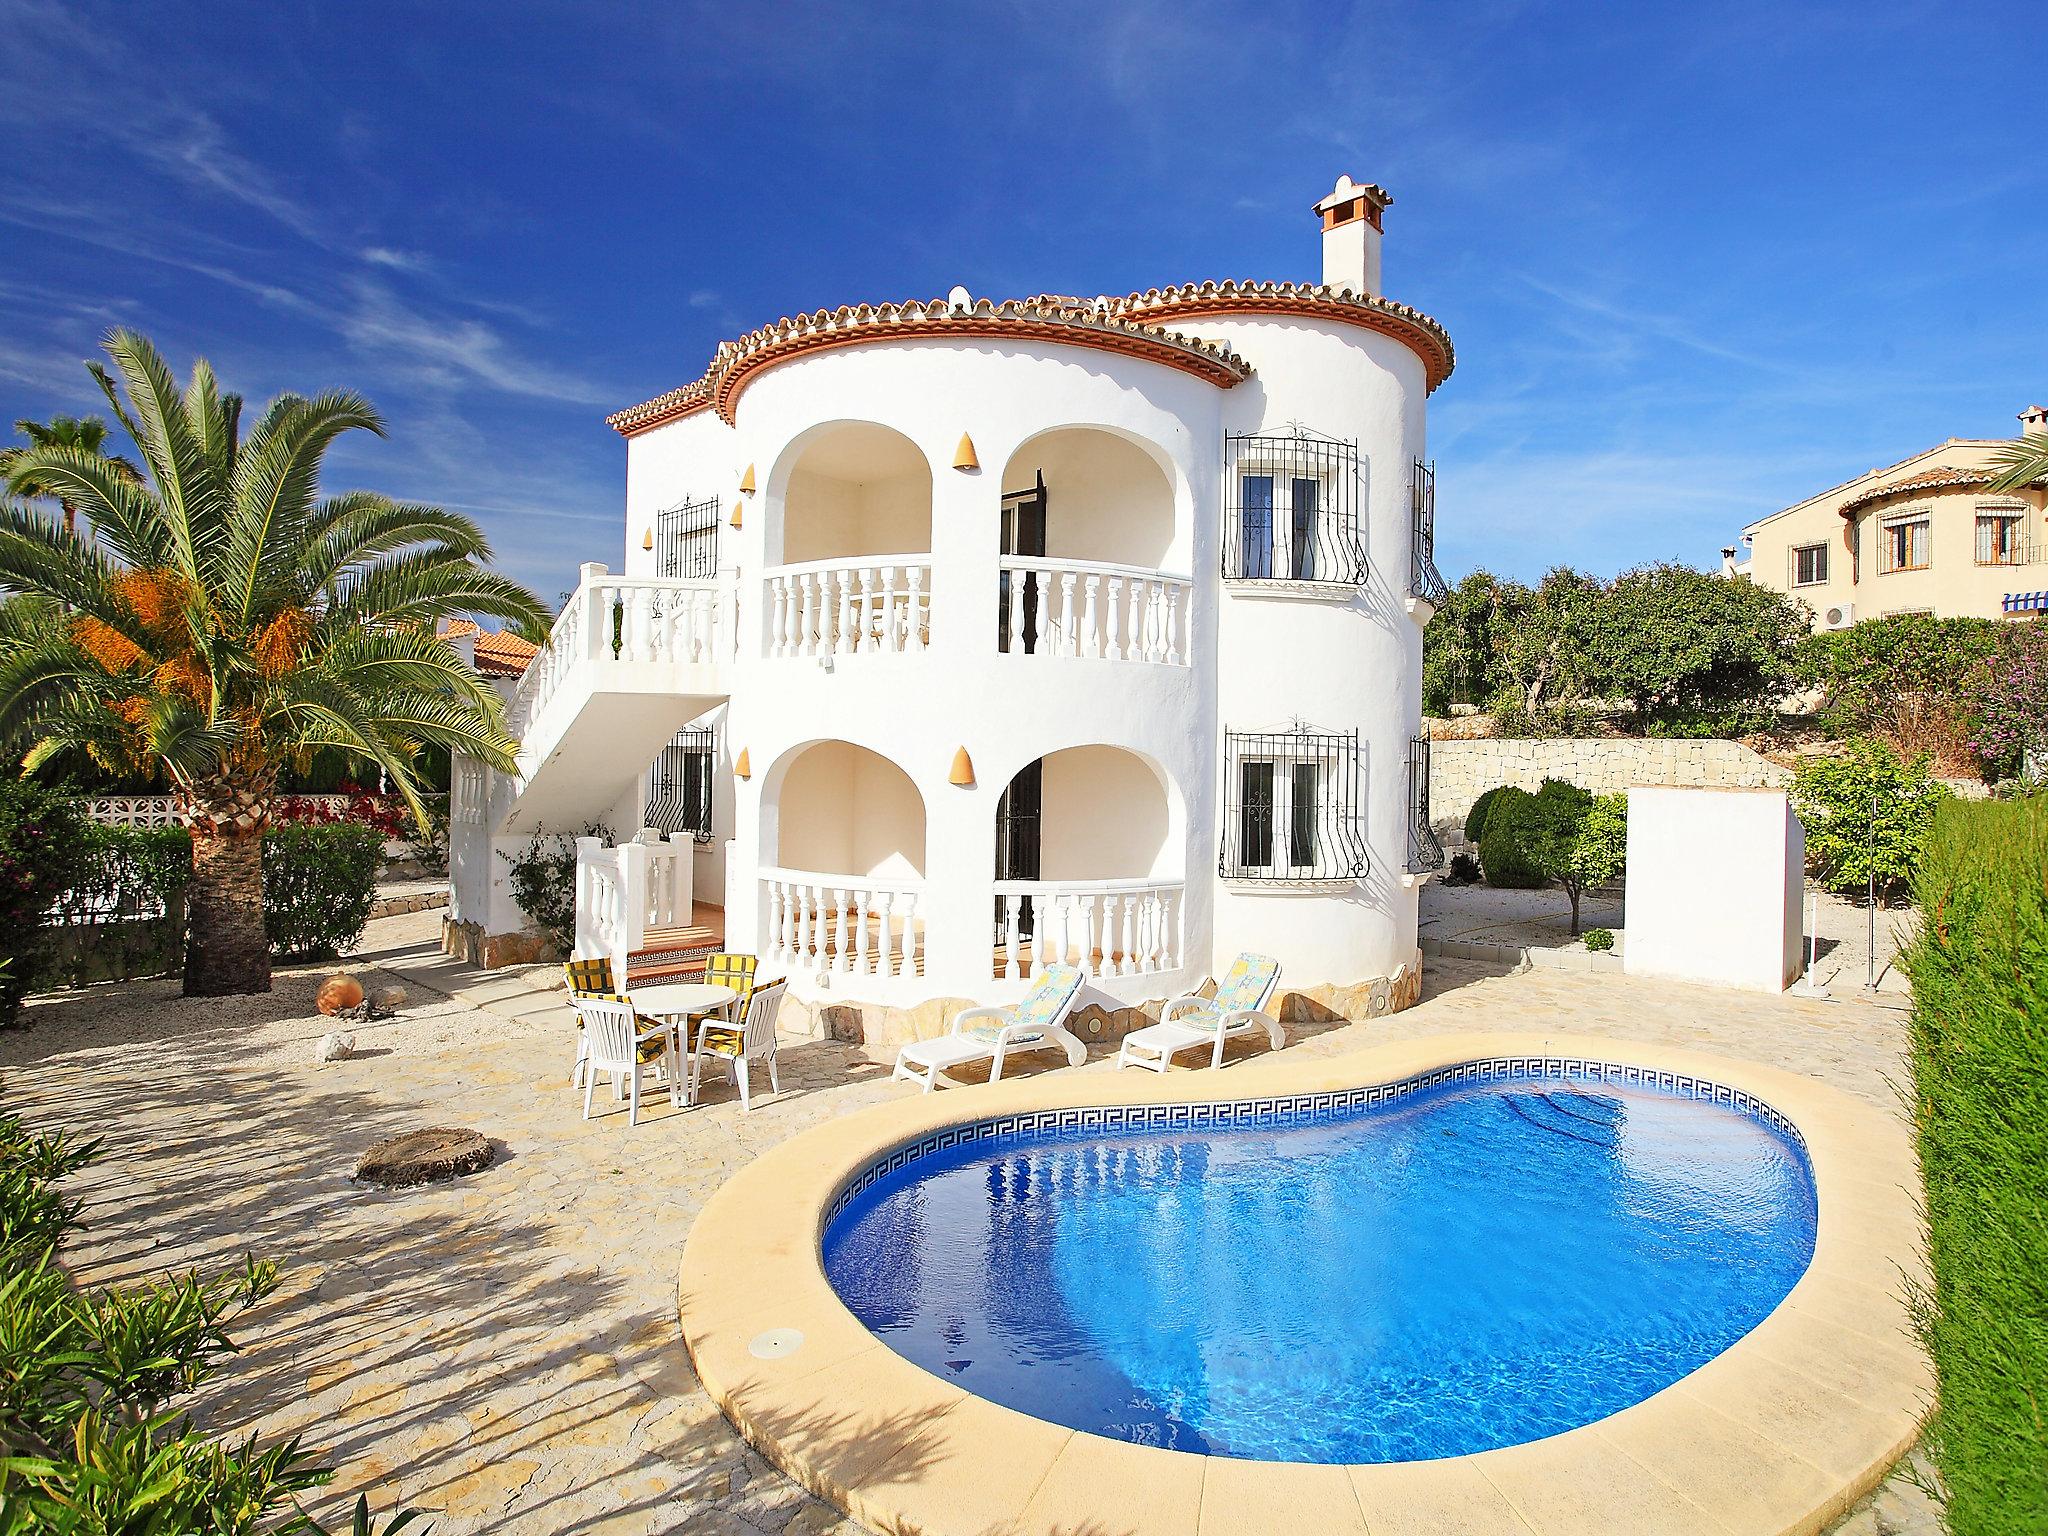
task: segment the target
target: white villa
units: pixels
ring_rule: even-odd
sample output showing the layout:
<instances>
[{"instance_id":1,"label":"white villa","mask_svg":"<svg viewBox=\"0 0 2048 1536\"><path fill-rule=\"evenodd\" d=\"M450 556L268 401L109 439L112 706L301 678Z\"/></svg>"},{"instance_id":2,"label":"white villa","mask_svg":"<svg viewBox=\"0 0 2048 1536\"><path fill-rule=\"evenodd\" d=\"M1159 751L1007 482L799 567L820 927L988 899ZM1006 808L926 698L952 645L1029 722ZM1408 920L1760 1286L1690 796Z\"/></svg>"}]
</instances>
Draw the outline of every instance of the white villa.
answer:
<instances>
[{"instance_id":1,"label":"white villa","mask_svg":"<svg viewBox=\"0 0 2048 1536\"><path fill-rule=\"evenodd\" d=\"M1091 970L1093 1002L1111 1011L1191 990L1245 948L1280 958L1284 990L1403 1007L1418 987L1417 888L1443 857L1428 829L1427 742L1419 733L1421 632L1444 588L1432 560L1433 476L1426 450L1426 399L1454 367L1445 330L1379 291L1385 191L1344 178L1320 202L1321 283L1204 283L1115 297L946 298L786 318L721 346L701 377L608 419L629 445L622 568L588 564L547 645L508 689L520 774L459 765L452 804L450 947L488 961L533 958L503 859L540 831L574 833L602 821L623 846L581 845L577 949L646 975L682 957L693 908L722 907L723 944L790 978L792 1002L856 1038L901 1038L922 1002L1016 997L1034 965L1065 957Z\"/></svg>"}]
</instances>

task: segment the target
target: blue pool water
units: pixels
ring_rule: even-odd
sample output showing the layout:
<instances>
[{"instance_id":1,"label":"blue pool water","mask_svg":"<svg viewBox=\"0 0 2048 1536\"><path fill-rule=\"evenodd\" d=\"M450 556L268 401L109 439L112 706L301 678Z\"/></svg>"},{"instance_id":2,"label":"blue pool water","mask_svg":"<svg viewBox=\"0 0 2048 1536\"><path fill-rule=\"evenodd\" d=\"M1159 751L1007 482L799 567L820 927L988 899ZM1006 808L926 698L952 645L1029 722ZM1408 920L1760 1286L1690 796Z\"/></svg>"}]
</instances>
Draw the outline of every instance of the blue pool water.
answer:
<instances>
[{"instance_id":1,"label":"blue pool water","mask_svg":"<svg viewBox=\"0 0 2048 1536\"><path fill-rule=\"evenodd\" d=\"M1389 1102L1209 1130L1029 1130L930 1153L862 1190L828 1226L822 1249L827 1277L852 1311L897 1353L977 1394L1047 1420L1144 1444L1248 1458L1337 1463L1426 1459L1514 1444L1584 1425L1643 1399L1717 1355L1771 1312L1808 1265L1815 1237L1815 1196L1803 1151L1759 1116L1712 1101L1610 1082L1529 1075L1441 1085Z\"/></svg>"}]
</instances>

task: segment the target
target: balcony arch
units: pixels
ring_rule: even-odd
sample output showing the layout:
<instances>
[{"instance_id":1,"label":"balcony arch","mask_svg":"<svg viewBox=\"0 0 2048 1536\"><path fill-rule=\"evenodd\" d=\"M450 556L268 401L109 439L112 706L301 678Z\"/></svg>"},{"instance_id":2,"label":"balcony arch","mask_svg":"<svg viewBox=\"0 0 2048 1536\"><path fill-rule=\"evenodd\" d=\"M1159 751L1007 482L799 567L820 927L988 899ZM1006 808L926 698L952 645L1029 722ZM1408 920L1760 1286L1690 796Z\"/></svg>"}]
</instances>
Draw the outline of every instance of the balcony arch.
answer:
<instances>
[{"instance_id":1,"label":"balcony arch","mask_svg":"<svg viewBox=\"0 0 2048 1536\"><path fill-rule=\"evenodd\" d=\"M1185 953L1186 819L1183 798L1169 771L1148 756L1108 744L1083 744L1053 751L1025 765L1012 776L996 806L996 977L1028 975L1038 966L1060 960L1083 965L1096 975L1133 975L1179 970Z\"/></svg>"},{"instance_id":2,"label":"balcony arch","mask_svg":"<svg viewBox=\"0 0 2048 1536\"><path fill-rule=\"evenodd\" d=\"M766 645L771 656L800 656L918 651L928 648L933 480L930 460L908 436L876 422L841 420L815 425L788 443L768 479L765 591Z\"/></svg>"},{"instance_id":3,"label":"balcony arch","mask_svg":"<svg viewBox=\"0 0 2048 1536\"><path fill-rule=\"evenodd\" d=\"M841 739L801 743L782 754L764 775L759 821L761 858L760 891L764 953L787 972L809 975L838 973L873 978L921 974L923 968L927 806L915 782L902 768L877 752Z\"/></svg>"},{"instance_id":4,"label":"balcony arch","mask_svg":"<svg viewBox=\"0 0 2048 1536\"><path fill-rule=\"evenodd\" d=\"M1189 498L1175 467L1154 446L1118 430L1092 425L1067 425L1039 432L1013 449L1003 471L997 648L1007 653L1187 664L1191 582L1173 571L1187 568Z\"/></svg>"}]
</instances>

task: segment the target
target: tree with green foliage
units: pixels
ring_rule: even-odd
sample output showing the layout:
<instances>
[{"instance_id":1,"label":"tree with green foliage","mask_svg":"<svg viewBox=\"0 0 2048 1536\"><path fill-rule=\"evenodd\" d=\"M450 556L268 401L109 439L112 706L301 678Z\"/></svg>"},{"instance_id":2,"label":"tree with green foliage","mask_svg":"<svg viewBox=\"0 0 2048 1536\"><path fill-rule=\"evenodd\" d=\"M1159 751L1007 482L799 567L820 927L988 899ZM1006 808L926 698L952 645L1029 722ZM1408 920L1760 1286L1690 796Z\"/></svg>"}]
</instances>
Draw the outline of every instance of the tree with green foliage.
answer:
<instances>
[{"instance_id":1,"label":"tree with green foliage","mask_svg":"<svg viewBox=\"0 0 2048 1536\"><path fill-rule=\"evenodd\" d=\"M2048 1529L2048 1203L2048 797L2016 801L1945 804L1932 819L1913 889L1924 918L1900 962L1913 983L1910 1045L1914 1129L1924 1188L1931 1288L1914 1287L1916 1325L1939 1382L1926 1442L1945 1496L1944 1527L1956 1536L2031 1536Z\"/></svg>"},{"instance_id":2,"label":"tree with green foliage","mask_svg":"<svg viewBox=\"0 0 2048 1536\"><path fill-rule=\"evenodd\" d=\"M1640 567L1620 575L1598 601L1593 670L1602 695L1629 705L1643 734L1693 737L1734 735L1764 727L1773 719L1775 704L1793 687L1795 646L1810 632L1811 612L1804 604L1770 588L1673 563Z\"/></svg>"},{"instance_id":3,"label":"tree with green foliage","mask_svg":"<svg viewBox=\"0 0 2048 1536\"><path fill-rule=\"evenodd\" d=\"M200 996L268 990L271 961L263 921L261 848L283 772L328 751L378 768L424 826L421 747L433 744L511 771L513 750L498 698L436 633L437 620L473 612L505 620L530 637L544 638L550 619L528 590L484 567L489 545L470 518L360 490L322 496L318 480L325 451L348 430L383 431L383 421L363 398L347 391L275 399L244 437L240 397L223 392L203 359L181 393L163 357L143 336L117 329L105 343L116 374L92 370L148 470L148 484L133 484L107 456L68 445L23 449L9 474L13 489L61 495L92 517L99 538L89 543L30 505L0 504L0 588L20 595L0 608L0 738L35 773L81 756L107 768L165 773L193 839L185 992Z\"/></svg>"},{"instance_id":4,"label":"tree with green foliage","mask_svg":"<svg viewBox=\"0 0 2048 1536\"><path fill-rule=\"evenodd\" d=\"M1999 652L1984 669L1974 701L1975 727L1971 745L1991 770L2011 775L2031 773L2037 779L2048 772L2048 627L2037 623L2007 628Z\"/></svg>"},{"instance_id":5,"label":"tree with green foliage","mask_svg":"<svg viewBox=\"0 0 2048 1536\"><path fill-rule=\"evenodd\" d=\"M91 862L89 825L77 800L57 790L16 779L0 777L0 1028L12 1026L19 1017L23 998L35 983L50 937L44 925L53 907Z\"/></svg>"},{"instance_id":6,"label":"tree with green foliage","mask_svg":"<svg viewBox=\"0 0 2048 1536\"><path fill-rule=\"evenodd\" d=\"M1496 661L1494 709L1508 729L1580 734L1586 726L1586 704L1598 696L1597 639L1604 586L1598 579L1564 566L1552 569L1534 589L1514 583L1500 584L1491 629Z\"/></svg>"},{"instance_id":7,"label":"tree with green foliage","mask_svg":"<svg viewBox=\"0 0 2048 1536\"><path fill-rule=\"evenodd\" d=\"M1808 758L1797 769L1791 794L1805 830L1807 859L1819 879L1830 890L1847 895L1864 894L1874 886L1879 902L1889 904L1904 894L1918 864L1934 813L1954 792L1933 778L1925 756L1907 760L1886 742L1868 737L1852 740L1841 755Z\"/></svg>"},{"instance_id":8,"label":"tree with green foliage","mask_svg":"<svg viewBox=\"0 0 2048 1536\"><path fill-rule=\"evenodd\" d=\"M68 450L103 459L123 479L138 486L142 481L141 472L129 458L105 452L109 431L107 422L99 416L75 417L59 415L42 424L28 418L15 421L16 431L27 440L27 446L0 450L0 479L16 480L15 471L30 450ZM16 482L17 494L51 496L58 500L66 531L76 533L77 503L68 496L61 482L42 483L32 474Z\"/></svg>"},{"instance_id":9,"label":"tree with green foliage","mask_svg":"<svg viewBox=\"0 0 2048 1536\"><path fill-rule=\"evenodd\" d=\"M1423 631L1423 705L1425 713L1441 717L1451 715L1454 706L1490 707L1496 692L1494 643L1492 625L1502 583L1485 570L1473 572L1451 588Z\"/></svg>"},{"instance_id":10,"label":"tree with green foliage","mask_svg":"<svg viewBox=\"0 0 2048 1536\"><path fill-rule=\"evenodd\" d=\"M1523 855L1538 874L1564 888L1570 904L1570 933L1575 936L1581 932L1581 898L1587 887L1613 880L1623 872L1626 855L1626 800L1620 795L1597 797L1576 784L1548 778L1534 795L1515 803L1508 814L1514 818L1514 833Z\"/></svg>"},{"instance_id":11,"label":"tree with green foliage","mask_svg":"<svg viewBox=\"0 0 2048 1536\"><path fill-rule=\"evenodd\" d=\"M1846 735L1882 733L1896 739L1916 739L1932 716L1946 713L1957 733L1965 736L1975 694L2012 626L1996 620L1905 614L1866 619L1842 630L1814 633L1799 642L1795 671L1800 684L1821 690L1820 715L1830 728Z\"/></svg>"}]
</instances>

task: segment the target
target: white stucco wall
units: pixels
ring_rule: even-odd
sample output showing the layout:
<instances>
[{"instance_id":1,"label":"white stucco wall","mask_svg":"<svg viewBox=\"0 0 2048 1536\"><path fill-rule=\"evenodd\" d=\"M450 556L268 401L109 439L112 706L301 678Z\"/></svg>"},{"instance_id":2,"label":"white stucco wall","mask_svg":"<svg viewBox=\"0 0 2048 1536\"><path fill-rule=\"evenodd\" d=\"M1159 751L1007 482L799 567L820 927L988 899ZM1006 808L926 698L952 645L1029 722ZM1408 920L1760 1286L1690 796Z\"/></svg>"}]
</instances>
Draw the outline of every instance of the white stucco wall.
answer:
<instances>
[{"instance_id":1,"label":"white stucco wall","mask_svg":"<svg viewBox=\"0 0 2048 1536\"><path fill-rule=\"evenodd\" d=\"M1799 975L1802 959L1804 833L1785 793L1779 790L1639 787L1629 790L1625 968L1632 975L1659 976L1765 991L1781 991Z\"/></svg>"},{"instance_id":2,"label":"white stucco wall","mask_svg":"<svg viewBox=\"0 0 2048 1536\"><path fill-rule=\"evenodd\" d=\"M897 766L873 752L842 741L823 741L802 749L780 771L772 858L763 861L796 870L898 878L915 877L924 873L926 854L925 808L916 786Z\"/></svg>"},{"instance_id":3,"label":"white stucco wall","mask_svg":"<svg viewBox=\"0 0 2048 1536\"><path fill-rule=\"evenodd\" d=\"M1168 786L1145 760L1122 749L1089 745L1054 753L1043 760L1041 874L1047 880L1123 879L1180 874L1185 850L1183 830L1177 826Z\"/></svg>"},{"instance_id":4,"label":"white stucco wall","mask_svg":"<svg viewBox=\"0 0 2048 1536\"><path fill-rule=\"evenodd\" d=\"M1001 478L1005 494L1034 488L1036 474L1042 473L1047 487L1047 555L1185 572L1187 541L1177 536L1172 484L1157 462L1139 445L1108 432L1078 428L1050 432L1025 442L1011 455Z\"/></svg>"}]
</instances>

